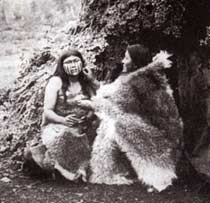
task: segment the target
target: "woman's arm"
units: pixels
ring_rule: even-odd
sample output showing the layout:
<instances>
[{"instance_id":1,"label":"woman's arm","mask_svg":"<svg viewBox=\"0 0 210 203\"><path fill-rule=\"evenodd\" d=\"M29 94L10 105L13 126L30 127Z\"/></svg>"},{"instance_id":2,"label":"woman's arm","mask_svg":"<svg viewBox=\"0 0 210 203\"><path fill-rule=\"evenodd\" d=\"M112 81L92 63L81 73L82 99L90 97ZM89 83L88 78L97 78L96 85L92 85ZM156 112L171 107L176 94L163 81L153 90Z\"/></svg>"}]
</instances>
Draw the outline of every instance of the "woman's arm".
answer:
<instances>
[{"instance_id":1,"label":"woman's arm","mask_svg":"<svg viewBox=\"0 0 210 203\"><path fill-rule=\"evenodd\" d=\"M84 68L83 72L86 77L88 81L90 86L91 86L93 94L91 96L95 95L96 91L100 88L100 83L96 78L94 75L92 70L88 68Z\"/></svg>"},{"instance_id":2,"label":"woman's arm","mask_svg":"<svg viewBox=\"0 0 210 203\"><path fill-rule=\"evenodd\" d=\"M62 82L60 78L58 77L52 77L49 81L47 85L45 90L44 105L44 111L43 115L44 119L47 119L53 122L62 123L62 125L65 121L65 118L55 113L55 107L57 100L58 95L58 91L60 90L62 86Z\"/></svg>"},{"instance_id":3,"label":"woman's arm","mask_svg":"<svg viewBox=\"0 0 210 203\"><path fill-rule=\"evenodd\" d=\"M134 77L139 77L137 76L145 73L147 73L146 74L152 71L156 71L166 69L171 67L172 65L172 61L168 58L171 56L173 56L166 51L162 51L162 49L159 53L154 56L151 63L150 63L146 66L142 68L138 69L135 71L129 74L129 78L132 79Z\"/></svg>"},{"instance_id":4,"label":"woman's arm","mask_svg":"<svg viewBox=\"0 0 210 203\"><path fill-rule=\"evenodd\" d=\"M72 114L70 114L64 117L59 115L55 112L55 108L58 96L58 93L62 86L62 82L60 78L58 77L52 77L47 85L45 92L44 105L44 111L43 116L44 120L43 125L45 121L45 119L51 120L50 121L62 124L67 126L70 127L74 126L74 125L79 123L82 122L81 119L76 118L76 115Z\"/></svg>"}]
</instances>

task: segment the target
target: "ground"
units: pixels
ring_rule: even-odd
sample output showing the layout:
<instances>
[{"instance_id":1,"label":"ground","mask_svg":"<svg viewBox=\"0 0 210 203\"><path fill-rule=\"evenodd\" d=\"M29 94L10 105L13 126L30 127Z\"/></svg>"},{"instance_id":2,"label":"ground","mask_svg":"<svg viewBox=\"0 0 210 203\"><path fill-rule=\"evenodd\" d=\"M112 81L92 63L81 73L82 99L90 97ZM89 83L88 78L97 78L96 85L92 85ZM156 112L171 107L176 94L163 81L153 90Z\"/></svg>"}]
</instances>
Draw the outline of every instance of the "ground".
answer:
<instances>
[{"instance_id":1,"label":"ground","mask_svg":"<svg viewBox=\"0 0 210 203\"><path fill-rule=\"evenodd\" d=\"M140 183L128 186L120 186L98 185L87 183L77 182L79 183L73 183L66 180L58 175L53 179L50 177L42 177L32 176L20 171L16 168L8 167L8 158L4 157L0 157L0 203L40 203L95 203L136 203L134 202L143 203L158 203L156 202L165 203L210 203L210 186L206 182L194 177L187 181L179 180L174 183L175 184L164 191L160 193L155 192L151 193L148 193L145 186Z\"/></svg>"}]
</instances>

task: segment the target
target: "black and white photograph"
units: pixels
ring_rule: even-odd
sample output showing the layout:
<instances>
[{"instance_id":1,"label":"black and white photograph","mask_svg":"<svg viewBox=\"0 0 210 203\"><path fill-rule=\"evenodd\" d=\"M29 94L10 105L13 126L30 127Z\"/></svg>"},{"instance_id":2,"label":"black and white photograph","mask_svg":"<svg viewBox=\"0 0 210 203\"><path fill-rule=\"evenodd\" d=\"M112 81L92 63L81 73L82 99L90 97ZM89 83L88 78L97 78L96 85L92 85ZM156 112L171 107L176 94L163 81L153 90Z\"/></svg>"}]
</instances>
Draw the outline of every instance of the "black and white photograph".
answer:
<instances>
[{"instance_id":1,"label":"black and white photograph","mask_svg":"<svg viewBox=\"0 0 210 203\"><path fill-rule=\"evenodd\" d=\"M0 0L0 203L210 203L210 0L38 0Z\"/></svg>"}]
</instances>

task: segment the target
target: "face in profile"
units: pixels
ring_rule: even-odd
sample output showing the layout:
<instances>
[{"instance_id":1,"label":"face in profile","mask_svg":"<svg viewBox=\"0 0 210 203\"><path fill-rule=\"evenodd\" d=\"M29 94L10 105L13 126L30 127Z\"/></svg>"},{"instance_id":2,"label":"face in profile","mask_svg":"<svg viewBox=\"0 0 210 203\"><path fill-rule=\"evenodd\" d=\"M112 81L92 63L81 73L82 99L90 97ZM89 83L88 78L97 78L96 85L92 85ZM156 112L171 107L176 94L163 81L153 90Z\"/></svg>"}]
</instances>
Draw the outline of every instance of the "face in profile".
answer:
<instances>
[{"instance_id":1,"label":"face in profile","mask_svg":"<svg viewBox=\"0 0 210 203\"><path fill-rule=\"evenodd\" d=\"M130 72L132 69L132 60L128 51L127 52L126 50L125 55L122 61L123 67L122 73L123 72Z\"/></svg>"},{"instance_id":2,"label":"face in profile","mask_svg":"<svg viewBox=\"0 0 210 203\"><path fill-rule=\"evenodd\" d=\"M63 65L64 70L68 75L75 76L79 75L79 74L82 70L82 62L80 58L76 56L70 56L64 60Z\"/></svg>"}]
</instances>

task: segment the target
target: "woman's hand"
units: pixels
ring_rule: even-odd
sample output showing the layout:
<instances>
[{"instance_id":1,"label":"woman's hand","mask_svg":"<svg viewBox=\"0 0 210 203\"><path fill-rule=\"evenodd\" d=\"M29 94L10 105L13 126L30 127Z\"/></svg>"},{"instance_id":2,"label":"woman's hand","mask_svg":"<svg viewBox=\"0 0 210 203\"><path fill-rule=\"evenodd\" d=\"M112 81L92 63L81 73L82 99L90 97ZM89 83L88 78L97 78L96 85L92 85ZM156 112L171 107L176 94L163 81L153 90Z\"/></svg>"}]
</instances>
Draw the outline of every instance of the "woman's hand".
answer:
<instances>
[{"instance_id":1,"label":"woman's hand","mask_svg":"<svg viewBox=\"0 0 210 203\"><path fill-rule=\"evenodd\" d=\"M74 126L79 124L83 122L83 119L81 119L77 118L75 114L70 114L65 117L64 118L64 124L68 126L69 127L74 127Z\"/></svg>"},{"instance_id":2,"label":"woman's hand","mask_svg":"<svg viewBox=\"0 0 210 203\"><path fill-rule=\"evenodd\" d=\"M84 76L85 75L87 79L91 81L95 80L95 78L92 70L87 68L84 68L83 71Z\"/></svg>"},{"instance_id":3,"label":"woman's hand","mask_svg":"<svg viewBox=\"0 0 210 203\"><path fill-rule=\"evenodd\" d=\"M74 100L77 102L81 100L87 100L88 98L88 97L82 94L78 94L80 95L75 96Z\"/></svg>"},{"instance_id":4,"label":"woman's hand","mask_svg":"<svg viewBox=\"0 0 210 203\"><path fill-rule=\"evenodd\" d=\"M84 100L77 101L77 105L83 107L90 109L94 109L94 106L92 101L90 100L86 100L88 99Z\"/></svg>"}]
</instances>

